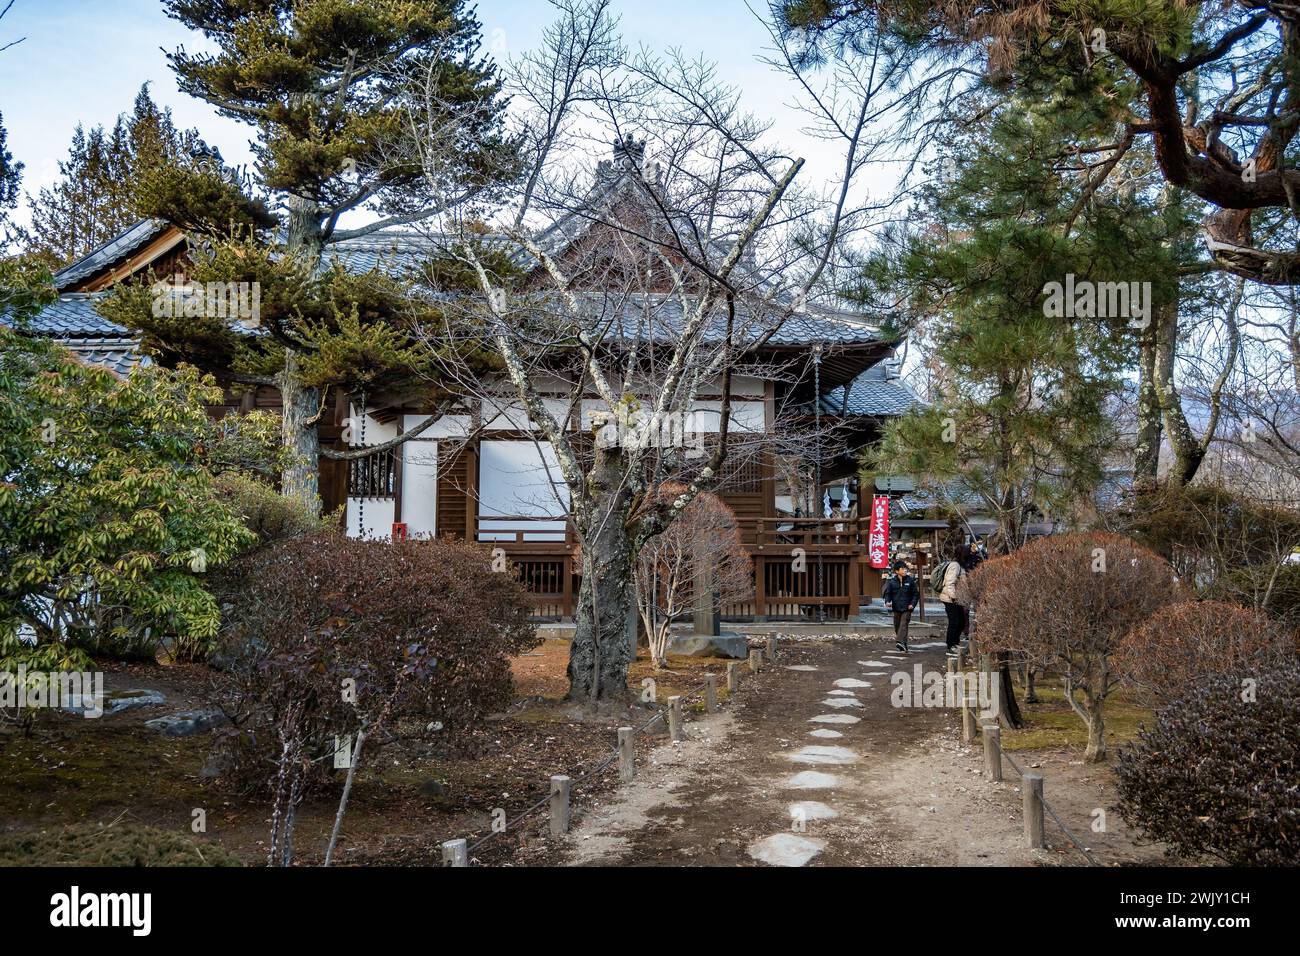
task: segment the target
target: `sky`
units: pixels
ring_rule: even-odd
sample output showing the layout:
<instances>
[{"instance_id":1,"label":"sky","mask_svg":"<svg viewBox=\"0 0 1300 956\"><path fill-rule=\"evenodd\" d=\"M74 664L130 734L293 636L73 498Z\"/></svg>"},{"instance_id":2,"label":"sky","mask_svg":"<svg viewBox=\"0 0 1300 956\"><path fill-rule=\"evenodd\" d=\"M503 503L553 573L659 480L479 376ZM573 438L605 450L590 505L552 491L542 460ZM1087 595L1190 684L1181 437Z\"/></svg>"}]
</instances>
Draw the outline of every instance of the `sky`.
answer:
<instances>
[{"instance_id":1,"label":"sky","mask_svg":"<svg viewBox=\"0 0 1300 956\"><path fill-rule=\"evenodd\" d=\"M154 100L172 109L177 126L193 127L233 165L250 164L249 127L221 117L203 103L179 92L163 53L183 45L192 51L205 48L203 38L166 17L158 0L18 0L0 23L0 46L22 36L24 41L0 53L0 104L12 154L26 166L22 188L32 194L58 180L57 161L65 159L75 124L111 126L118 114L128 110L141 84L149 81ZM747 109L774 122L773 135L809 161L807 175L829 179L835 176L835 158L827 147L801 135L800 117L787 105L793 93L785 80L756 59L771 40L745 0L614 0L628 44L656 50L679 48L688 55L704 53L718 64L720 77L741 89ZM481 0L476 10L483 25L485 50L500 61L535 47L554 10L545 0ZM25 202L13 218L24 224L28 217ZM766 11L766 0L751 0L752 9Z\"/></svg>"}]
</instances>

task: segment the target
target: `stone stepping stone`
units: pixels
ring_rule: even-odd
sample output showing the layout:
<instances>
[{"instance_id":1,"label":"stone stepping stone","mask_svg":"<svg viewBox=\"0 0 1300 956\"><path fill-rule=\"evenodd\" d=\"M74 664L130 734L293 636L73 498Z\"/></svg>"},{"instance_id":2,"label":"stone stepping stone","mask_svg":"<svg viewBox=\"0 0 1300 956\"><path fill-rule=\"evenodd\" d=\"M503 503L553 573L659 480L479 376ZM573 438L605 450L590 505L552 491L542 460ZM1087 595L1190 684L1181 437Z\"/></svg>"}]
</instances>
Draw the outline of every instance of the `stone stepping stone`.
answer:
<instances>
[{"instance_id":1,"label":"stone stepping stone","mask_svg":"<svg viewBox=\"0 0 1300 956\"><path fill-rule=\"evenodd\" d=\"M787 665L785 669L796 671L819 671L818 666L802 664L800 665Z\"/></svg>"},{"instance_id":2,"label":"stone stepping stone","mask_svg":"<svg viewBox=\"0 0 1300 956\"><path fill-rule=\"evenodd\" d=\"M792 820L799 822L827 819L834 819L840 816L839 812L819 801L798 801L789 804L789 811Z\"/></svg>"},{"instance_id":3,"label":"stone stepping stone","mask_svg":"<svg viewBox=\"0 0 1300 956\"><path fill-rule=\"evenodd\" d=\"M871 686L870 682L863 681L853 678L842 678L834 681L834 686L838 688L867 688Z\"/></svg>"},{"instance_id":4,"label":"stone stepping stone","mask_svg":"<svg viewBox=\"0 0 1300 956\"><path fill-rule=\"evenodd\" d=\"M856 661L859 665L870 668L887 668L891 665L885 661L873 660L868 661Z\"/></svg>"},{"instance_id":5,"label":"stone stepping stone","mask_svg":"<svg viewBox=\"0 0 1300 956\"><path fill-rule=\"evenodd\" d=\"M861 702L854 698L836 697L830 697L820 702L822 705L835 708L858 707L862 706Z\"/></svg>"},{"instance_id":6,"label":"stone stepping stone","mask_svg":"<svg viewBox=\"0 0 1300 956\"><path fill-rule=\"evenodd\" d=\"M826 714L812 717L809 722L841 724L853 724L859 722L861 718L846 714Z\"/></svg>"},{"instance_id":7,"label":"stone stepping stone","mask_svg":"<svg viewBox=\"0 0 1300 956\"><path fill-rule=\"evenodd\" d=\"M809 735L814 737L827 739L834 738L840 738L844 735L840 732L824 728L819 728L809 733Z\"/></svg>"},{"instance_id":8,"label":"stone stepping stone","mask_svg":"<svg viewBox=\"0 0 1300 956\"><path fill-rule=\"evenodd\" d=\"M785 789L829 789L839 785L840 780L839 776L818 771L802 771L789 778L785 784Z\"/></svg>"},{"instance_id":9,"label":"stone stepping stone","mask_svg":"<svg viewBox=\"0 0 1300 956\"><path fill-rule=\"evenodd\" d=\"M849 690L836 689L828 692L829 696L844 697L852 697L856 699L856 695L853 691Z\"/></svg>"},{"instance_id":10,"label":"stone stepping stone","mask_svg":"<svg viewBox=\"0 0 1300 956\"><path fill-rule=\"evenodd\" d=\"M824 764L833 764L842 765L856 762L859 758L852 750L841 746L819 745L809 745L794 753L788 755L788 759L797 763Z\"/></svg>"},{"instance_id":11,"label":"stone stepping stone","mask_svg":"<svg viewBox=\"0 0 1300 956\"><path fill-rule=\"evenodd\" d=\"M887 676L888 672L884 671L867 671L869 672L864 672L864 676Z\"/></svg>"},{"instance_id":12,"label":"stone stepping stone","mask_svg":"<svg viewBox=\"0 0 1300 956\"><path fill-rule=\"evenodd\" d=\"M752 844L747 851L749 856L759 861L773 866L792 867L803 867L824 849L825 841L793 834L782 833L766 837Z\"/></svg>"}]
</instances>

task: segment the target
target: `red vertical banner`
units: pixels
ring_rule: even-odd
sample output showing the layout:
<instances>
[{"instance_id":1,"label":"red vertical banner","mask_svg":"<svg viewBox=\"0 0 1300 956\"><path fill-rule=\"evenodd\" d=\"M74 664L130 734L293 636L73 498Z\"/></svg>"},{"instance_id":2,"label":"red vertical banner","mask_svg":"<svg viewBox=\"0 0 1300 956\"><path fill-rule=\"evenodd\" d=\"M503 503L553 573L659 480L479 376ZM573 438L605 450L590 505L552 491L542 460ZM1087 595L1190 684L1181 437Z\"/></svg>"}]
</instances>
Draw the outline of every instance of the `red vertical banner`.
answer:
<instances>
[{"instance_id":1,"label":"red vertical banner","mask_svg":"<svg viewBox=\"0 0 1300 956\"><path fill-rule=\"evenodd\" d=\"M871 567L878 569L888 568L889 548L889 497L878 495L873 497L872 511L869 526L868 549Z\"/></svg>"}]
</instances>

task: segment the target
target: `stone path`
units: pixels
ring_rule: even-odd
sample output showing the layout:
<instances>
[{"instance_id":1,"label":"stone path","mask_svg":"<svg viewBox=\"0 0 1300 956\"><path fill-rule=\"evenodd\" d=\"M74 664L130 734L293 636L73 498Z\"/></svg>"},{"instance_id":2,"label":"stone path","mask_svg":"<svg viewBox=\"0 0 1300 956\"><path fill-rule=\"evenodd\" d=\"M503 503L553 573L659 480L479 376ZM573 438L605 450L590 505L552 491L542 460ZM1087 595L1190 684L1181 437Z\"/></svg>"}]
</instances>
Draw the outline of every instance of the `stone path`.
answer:
<instances>
[{"instance_id":1,"label":"stone path","mask_svg":"<svg viewBox=\"0 0 1300 956\"><path fill-rule=\"evenodd\" d=\"M1017 794L980 781L978 756L959 744L959 722L950 710L892 706L890 676L920 664L926 670L946 671L944 642L934 638L915 641L912 655L898 654L883 634L879 637L782 644L778 664L753 677L746 672L742 694L719 715L687 721L685 743L662 743L639 762L637 781L616 791L607 804L586 808L571 837L569 862L582 865L851 866L891 864L1028 862L1018 846Z\"/></svg>"}]
</instances>

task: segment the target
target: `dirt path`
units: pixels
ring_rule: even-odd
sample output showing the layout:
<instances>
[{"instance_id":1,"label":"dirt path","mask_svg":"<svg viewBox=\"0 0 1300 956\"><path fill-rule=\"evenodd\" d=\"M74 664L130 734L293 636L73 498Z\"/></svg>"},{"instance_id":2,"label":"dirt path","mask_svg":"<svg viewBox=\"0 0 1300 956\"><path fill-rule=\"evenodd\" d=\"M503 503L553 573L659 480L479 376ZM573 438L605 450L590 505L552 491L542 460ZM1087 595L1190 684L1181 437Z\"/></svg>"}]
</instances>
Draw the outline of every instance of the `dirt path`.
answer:
<instances>
[{"instance_id":1,"label":"dirt path","mask_svg":"<svg viewBox=\"0 0 1300 956\"><path fill-rule=\"evenodd\" d=\"M569 839L566 862L576 865L934 865L1078 864L1083 860L1063 839L1052 840L1057 850L1031 851L1022 848L1020 796L1013 773L1000 785L983 779L980 755L961 745L958 718L952 710L892 706L890 676L919 663L926 671L946 669L944 649L937 637L914 637L914 652L904 660L885 637L784 644L778 665L752 677L724 713L687 723L687 742L658 746L638 767L638 778L601 804L587 807Z\"/></svg>"}]
</instances>

